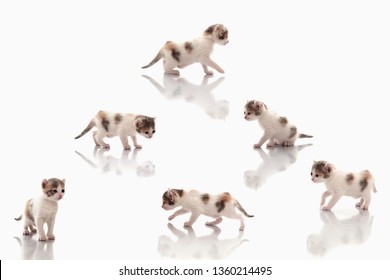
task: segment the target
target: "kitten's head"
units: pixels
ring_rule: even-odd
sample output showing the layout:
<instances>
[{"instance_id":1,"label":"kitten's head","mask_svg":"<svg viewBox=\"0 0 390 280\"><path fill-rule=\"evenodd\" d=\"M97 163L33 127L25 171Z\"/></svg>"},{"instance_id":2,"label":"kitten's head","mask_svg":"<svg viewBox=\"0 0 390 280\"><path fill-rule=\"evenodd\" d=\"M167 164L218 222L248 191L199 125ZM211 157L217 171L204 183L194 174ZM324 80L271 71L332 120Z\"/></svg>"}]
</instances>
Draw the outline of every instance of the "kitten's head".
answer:
<instances>
[{"instance_id":1,"label":"kitten's head","mask_svg":"<svg viewBox=\"0 0 390 280\"><path fill-rule=\"evenodd\" d=\"M166 210L171 210L179 206L178 201L183 195L184 190L174 189L169 189L163 194L162 199L163 203L162 204L162 208Z\"/></svg>"},{"instance_id":2,"label":"kitten's head","mask_svg":"<svg viewBox=\"0 0 390 280\"><path fill-rule=\"evenodd\" d=\"M335 168L333 165L325 161L314 161L311 172L311 180L316 183L320 183L325 181L330 177L331 173Z\"/></svg>"},{"instance_id":3,"label":"kitten's head","mask_svg":"<svg viewBox=\"0 0 390 280\"><path fill-rule=\"evenodd\" d=\"M204 35L207 36L211 36L215 43L219 44L220 45L225 45L229 42L228 35L228 30L224 25L220 24L215 24L210 26L204 31Z\"/></svg>"},{"instance_id":4,"label":"kitten's head","mask_svg":"<svg viewBox=\"0 0 390 280\"><path fill-rule=\"evenodd\" d=\"M136 117L134 124L138 133L147 138L152 138L155 132L155 117L149 117L140 115Z\"/></svg>"},{"instance_id":5,"label":"kitten's head","mask_svg":"<svg viewBox=\"0 0 390 280\"><path fill-rule=\"evenodd\" d=\"M267 106L262 102L260 101L252 100L247 102L244 108L244 117L247 121L251 121L257 119L263 112L267 110Z\"/></svg>"},{"instance_id":6,"label":"kitten's head","mask_svg":"<svg viewBox=\"0 0 390 280\"><path fill-rule=\"evenodd\" d=\"M41 184L43 193L47 198L54 201L58 201L62 199L64 197L65 193L65 179L59 180L61 179L54 178L50 178L52 179L43 179Z\"/></svg>"}]
</instances>

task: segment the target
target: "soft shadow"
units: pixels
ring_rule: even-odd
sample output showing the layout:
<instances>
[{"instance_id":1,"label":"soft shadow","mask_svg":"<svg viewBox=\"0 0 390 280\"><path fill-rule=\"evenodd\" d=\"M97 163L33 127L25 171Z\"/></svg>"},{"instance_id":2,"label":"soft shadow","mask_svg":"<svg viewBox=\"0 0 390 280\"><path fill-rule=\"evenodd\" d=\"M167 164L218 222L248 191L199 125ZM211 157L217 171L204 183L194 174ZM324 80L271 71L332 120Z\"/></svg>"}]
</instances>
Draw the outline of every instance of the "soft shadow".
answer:
<instances>
[{"instance_id":1,"label":"soft shadow","mask_svg":"<svg viewBox=\"0 0 390 280\"><path fill-rule=\"evenodd\" d=\"M219 236L221 232L220 228L216 226L208 226L212 229L212 233L208 235L197 237L192 227L185 228L186 231L177 229L170 222L167 226L171 232L177 237L177 240L173 240L169 237L163 235L159 237L158 250L162 258L177 259L209 259L218 260L223 259L229 255L239 247L240 245L249 240L243 239L242 240L243 234L241 230L236 238L220 240Z\"/></svg>"},{"instance_id":2,"label":"soft shadow","mask_svg":"<svg viewBox=\"0 0 390 280\"><path fill-rule=\"evenodd\" d=\"M155 173L155 166L152 161L148 160L138 164L137 156L140 151L136 149L132 152L128 150L123 150L121 157L116 157L110 154L109 153L109 149L99 148L101 147L95 147L92 155L92 159L90 159L79 152L75 150L75 153L81 157L88 165L95 169L97 169L103 173L114 172L119 175L120 175L126 172L134 172L140 177L152 177ZM129 153L132 153L130 159L129 157Z\"/></svg>"},{"instance_id":3,"label":"soft shadow","mask_svg":"<svg viewBox=\"0 0 390 280\"><path fill-rule=\"evenodd\" d=\"M346 219L340 219L331 211L320 211L320 217L324 225L320 232L321 233L314 233L309 235L307 239L307 248L310 253L317 256L325 256L327 252L336 247L350 245L357 245L362 244L368 240L371 234L371 229L374 217L369 214L369 211L358 209L359 213Z\"/></svg>"},{"instance_id":4,"label":"soft shadow","mask_svg":"<svg viewBox=\"0 0 390 280\"><path fill-rule=\"evenodd\" d=\"M18 237L14 237L20 246L21 252L21 259L26 260L51 260L54 258L53 245L55 241L38 241L31 235L26 236L21 237L23 238Z\"/></svg>"},{"instance_id":5,"label":"soft shadow","mask_svg":"<svg viewBox=\"0 0 390 280\"><path fill-rule=\"evenodd\" d=\"M268 152L266 152L262 149L259 149L258 151L262 161L256 169L250 170L246 170L243 175L245 184L250 188L252 188L256 190L261 187L266 183L269 178L280 172L287 170L289 166L290 166L296 162L299 152L305 148L310 146L313 144L306 144L302 145L287 147L278 146L270 148L267 148Z\"/></svg>"},{"instance_id":6,"label":"soft shadow","mask_svg":"<svg viewBox=\"0 0 390 280\"><path fill-rule=\"evenodd\" d=\"M202 108L204 112L206 112L208 116L215 119L223 120L229 115L229 104L227 100L217 100L213 94L212 91L220 85L224 80L224 76L209 84L209 76L205 75L200 85L193 84L182 78L164 74L163 81L163 86L147 75L141 75L145 78L150 81L155 88L164 96L168 99L173 100L181 100L189 102Z\"/></svg>"}]
</instances>

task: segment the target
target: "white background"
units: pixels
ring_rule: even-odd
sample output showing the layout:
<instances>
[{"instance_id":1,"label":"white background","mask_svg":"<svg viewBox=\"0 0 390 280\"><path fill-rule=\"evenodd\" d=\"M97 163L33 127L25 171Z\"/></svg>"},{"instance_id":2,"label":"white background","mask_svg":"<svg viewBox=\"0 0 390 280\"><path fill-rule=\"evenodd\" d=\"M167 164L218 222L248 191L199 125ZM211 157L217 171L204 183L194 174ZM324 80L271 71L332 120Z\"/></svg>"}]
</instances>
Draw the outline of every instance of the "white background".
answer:
<instances>
[{"instance_id":1,"label":"white background","mask_svg":"<svg viewBox=\"0 0 390 280\"><path fill-rule=\"evenodd\" d=\"M59 260L175 260L189 259L240 260L389 260L390 220L388 214L389 191L387 129L388 125L387 104L390 68L389 5L384 1L211 1L1 1L0 6L0 64L2 169L0 195L0 259L45 258ZM223 220L219 235L203 225L207 218L202 217L194 224L192 232L181 227L188 216L177 217L168 227L167 217L172 214L161 209L161 196L168 187L198 190L213 193L230 191L254 218L246 220L246 231L240 236L237 221ZM167 40L184 41L199 36L209 25L222 22L229 30L230 44L216 47L212 57L227 73L217 74L205 80L201 66L193 65L181 70L180 78L164 77L161 61L149 69L141 69ZM338 168L353 171L368 169L375 175L378 193L374 194L369 213L358 213L351 198L342 198L331 213L320 213L319 202L324 186L310 182L310 170L313 160L328 160ZM74 140L98 110L137 113L156 116L157 131L153 139L138 138L143 150L123 155L119 138L109 139L112 148L103 154L95 154L91 133L78 140ZM36 242L37 237L27 238L22 237L22 223L12 220L21 213L26 200L40 194L40 180L52 177L67 178L66 197L60 202L55 229L57 240L44 246ZM244 121L243 110L246 100L261 99L271 109L289 118L301 132L314 135L313 139L300 139L292 149L259 151L251 149L263 133L257 123ZM307 239L319 242L318 250L308 250ZM261 178L250 185L247 176Z\"/></svg>"}]
</instances>

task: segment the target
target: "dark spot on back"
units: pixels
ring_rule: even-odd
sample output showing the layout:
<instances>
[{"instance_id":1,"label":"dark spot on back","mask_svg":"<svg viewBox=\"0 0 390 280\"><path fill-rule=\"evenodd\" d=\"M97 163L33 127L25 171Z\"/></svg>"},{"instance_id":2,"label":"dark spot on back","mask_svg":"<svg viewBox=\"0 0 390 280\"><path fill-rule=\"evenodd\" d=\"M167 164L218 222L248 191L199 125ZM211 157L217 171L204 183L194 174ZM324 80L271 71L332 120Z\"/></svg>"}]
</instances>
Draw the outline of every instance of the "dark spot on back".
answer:
<instances>
[{"instance_id":1,"label":"dark spot on back","mask_svg":"<svg viewBox=\"0 0 390 280\"><path fill-rule=\"evenodd\" d=\"M346 180L349 185L351 185L354 179L354 175L351 173L350 173L346 175Z\"/></svg>"},{"instance_id":2,"label":"dark spot on back","mask_svg":"<svg viewBox=\"0 0 390 280\"><path fill-rule=\"evenodd\" d=\"M279 122L282 126L286 126L287 122L288 124L288 119L285 117L279 117Z\"/></svg>"},{"instance_id":3,"label":"dark spot on back","mask_svg":"<svg viewBox=\"0 0 390 280\"><path fill-rule=\"evenodd\" d=\"M101 122L104 129L108 132L109 128L108 130L109 126L109 122L108 119L104 117L103 119L102 117L102 122Z\"/></svg>"},{"instance_id":4,"label":"dark spot on back","mask_svg":"<svg viewBox=\"0 0 390 280\"><path fill-rule=\"evenodd\" d=\"M368 186L368 182L367 178L363 178L359 181L359 185L361 186L361 192L363 192L366 188Z\"/></svg>"},{"instance_id":5,"label":"dark spot on back","mask_svg":"<svg viewBox=\"0 0 390 280\"><path fill-rule=\"evenodd\" d=\"M117 125L122 121L123 117L121 114L117 113L114 118L115 122L116 126Z\"/></svg>"},{"instance_id":6,"label":"dark spot on back","mask_svg":"<svg viewBox=\"0 0 390 280\"><path fill-rule=\"evenodd\" d=\"M216 205L217 209L217 212L220 213L225 207L225 202L222 200L218 201L217 201L215 205Z\"/></svg>"},{"instance_id":7,"label":"dark spot on back","mask_svg":"<svg viewBox=\"0 0 390 280\"><path fill-rule=\"evenodd\" d=\"M194 47L193 46L191 42L185 42L185 45L184 46L187 52L190 53L191 53Z\"/></svg>"},{"instance_id":8,"label":"dark spot on back","mask_svg":"<svg viewBox=\"0 0 390 280\"><path fill-rule=\"evenodd\" d=\"M210 195L208 194L203 194L201 195L201 199L205 205L206 204L207 204L210 198Z\"/></svg>"}]
</instances>

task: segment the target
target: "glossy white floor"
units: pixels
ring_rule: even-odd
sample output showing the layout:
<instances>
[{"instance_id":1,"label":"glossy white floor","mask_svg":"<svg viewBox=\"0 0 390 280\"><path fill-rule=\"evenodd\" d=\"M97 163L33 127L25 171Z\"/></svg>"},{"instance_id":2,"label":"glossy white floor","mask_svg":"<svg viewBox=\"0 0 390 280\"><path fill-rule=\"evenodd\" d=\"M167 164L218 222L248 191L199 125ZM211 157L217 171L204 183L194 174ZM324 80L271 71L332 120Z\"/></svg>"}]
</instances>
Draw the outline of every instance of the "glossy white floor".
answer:
<instances>
[{"instance_id":1,"label":"glossy white floor","mask_svg":"<svg viewBox=\"0 0 390 280\"><path fill-rule=\"evenodd\" d=\"M201 3L191 13L178 11L180 2L172 2L170 7L148 2L107 4L99 2L70 1L62 5L50 3L1 4L1 71L2 167L0 195L1 204L0 259L122 259L135 260L190 259L250 260L259 259L390 259L389 191L387 129L388 123L386 99L389 92L389 66L388 10L378 1L368 2L330 1L317 5L308 0L291 3L226 6L225 2ZM161 196L168 187L200 190L212 193L227 191L234 195L254 218L246 220L246 230L240 234L238 222L225 219L217 229L204 226L207 217L200 217L191 230L182 228L187 215L168 222L169 213L161 208ZM204 78L200 65L194 65L182 70L180 77L164 76L161 63L142 71L141 66L149 62L166 40L185 40L198 36L207 26L221 21L229 28L230 44L215 47L213 57L227 72ZM324 186L310 182L311 162L321 159L330 161L339 168L354 171L369 168L376 178L378 193L374 194L370 211L358 212L351 198L342 198L332 212L320 212L319 203ZM102 110L140 113L157 117L157 132L152 140L140 139L143 150L123 152L118 138L110 139L111 150L95 150L90 133L79 140L73 140L97 111ZM50 177L67 178L66 197L59 203L54 242L39 243L36 236L22 237L22 223L12 220L21 213L26 199L40 194L40 180ZM273 110L289 117L303 133L315 135L312 139L300 139L295 147L257 150L251 148L263 133L257 123L243 120L244 102L252 99L262 100Z\"/></svg>"}]
</instances>

